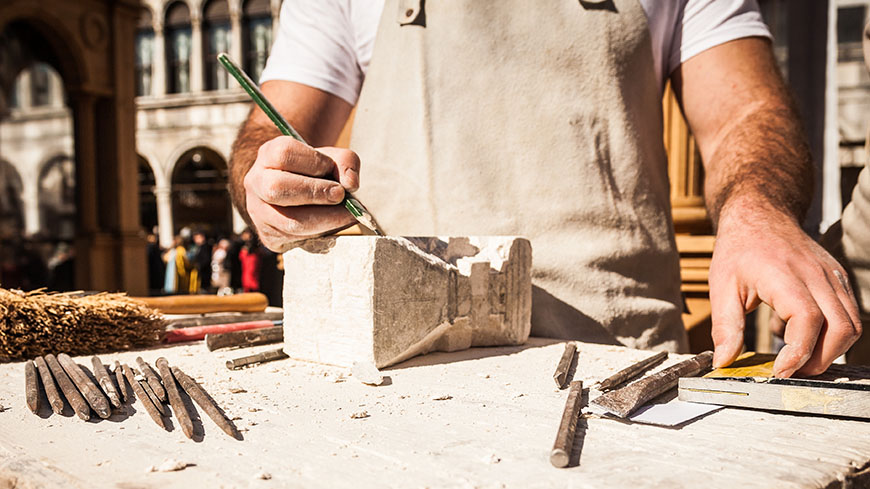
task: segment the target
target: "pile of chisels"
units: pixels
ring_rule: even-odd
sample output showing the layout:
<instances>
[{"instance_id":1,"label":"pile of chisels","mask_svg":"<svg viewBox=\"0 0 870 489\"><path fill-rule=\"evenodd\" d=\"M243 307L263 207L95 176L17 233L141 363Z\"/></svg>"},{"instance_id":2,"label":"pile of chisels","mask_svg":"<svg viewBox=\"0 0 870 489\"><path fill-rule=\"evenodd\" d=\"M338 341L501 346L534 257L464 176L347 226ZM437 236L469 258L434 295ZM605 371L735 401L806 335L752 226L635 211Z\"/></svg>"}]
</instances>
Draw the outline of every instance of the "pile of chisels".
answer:
<instances>
[{"instance_id":1,"label":"pile of chisels","mask_svg":"<svg viewBox=\"0 0 870 489\"><path fill-rule=\"evenodd\" d=\"M96 355L91 358L93 370L91 375L67 354L61 353L57 355L49 354L25 362L25 387L27 407L35 414L40 414L45 399L55 414L62 414L68 402L77 416L84 420L90 420L92 412L102 419L109 418L113 412L138 399L153 420L162 428L167 429L166 419L174 414L184 434L193 440L195 433L192 419L197 417L191 399L229 436L240 439L240 434L231 421L202 387L176 366L170 366L165 357L158 358L155 363L157 370L140 357L135 360L139 369L116 361L110 371ZM126 388L129 383L132 393Z\"/></svg>"}]
</instances>

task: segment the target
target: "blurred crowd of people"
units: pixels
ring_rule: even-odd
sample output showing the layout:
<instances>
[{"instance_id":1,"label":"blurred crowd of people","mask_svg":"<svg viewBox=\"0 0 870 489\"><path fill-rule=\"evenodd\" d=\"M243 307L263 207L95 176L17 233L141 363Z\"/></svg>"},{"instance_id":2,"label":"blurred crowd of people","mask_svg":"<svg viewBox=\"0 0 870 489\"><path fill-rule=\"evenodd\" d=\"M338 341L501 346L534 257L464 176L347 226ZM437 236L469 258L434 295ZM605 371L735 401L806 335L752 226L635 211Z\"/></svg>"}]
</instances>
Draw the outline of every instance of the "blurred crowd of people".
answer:
<instances>
[{"instance_id":1,"label":"blurred crowd of people","mask_svg":"<svg viewBox=\"0 0 870 489\"><path fill-rule=\"evenodd\" d=\"M225 295L242 292L262 292L269 298L269 304L280 306L283 280L279 255L270 251L259 242L255 233L246 228L239 236L222 237L209 236L203 231L184 228L173 240L173 245L165 249L161 247L155 234L148 234L146 253L148 262L150 295L191 294L205 293Z\"/></svg>"},{"instance_id":2,"label":"blurred crowd of people","mask_svg":"<svg viewBox=\"0 0 870 489\"><path fill-rule=\"evenodd\" d=\"M74 289L74 249L69 242L49 239L38 236L27 238L0 239L0 287L11 289L32 290L42 288L58 291L69 291Z\"/></svg>"}]
</instances>

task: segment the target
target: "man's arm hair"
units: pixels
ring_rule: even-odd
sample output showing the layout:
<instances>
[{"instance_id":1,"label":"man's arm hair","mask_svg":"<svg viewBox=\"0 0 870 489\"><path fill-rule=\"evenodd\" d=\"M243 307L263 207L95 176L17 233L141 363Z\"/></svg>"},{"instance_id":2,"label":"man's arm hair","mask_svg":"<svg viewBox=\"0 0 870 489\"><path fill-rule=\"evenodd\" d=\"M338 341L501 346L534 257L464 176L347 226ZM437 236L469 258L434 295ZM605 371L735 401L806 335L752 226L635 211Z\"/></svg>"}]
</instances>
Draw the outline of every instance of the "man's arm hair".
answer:
<instances>
[{"instance_id":1,"label":"man's arm hair","mask_svg":"<svg viewBox=\"0 0 870 489\"><path fill-rule=\"evenodd\" d=\"M339 97L312 87L292 82L274 80L263 83L262 90L265 96L310 145L316 147L327 146L335 143L352 109L351 105ZM282 134L259 107L253 106L246 120L242 125L233 144L229 166L229 189L234 205L249 226L255 227L246 209L246 193L244 185L244 178L256 160L260 146L266 142Z\"/></svg>"},{"instance_id":2,"label":"man's arm hair","mask_svg":"<svg viewBox=\"0 0 870 489\"><path fill-rule=\"evenodd\" d=\"M705 201L715 227L724 208L733 202L774 208L800 222L807 212L813 191L813 172L812 159L805 134L792 98L779 72L768 39L746 38L718 46L689 60L674 73L674 87L700 148L705 168Z\"/></svg>"},{"instance_id":3,"label":"man's arm hair","mask_svg":"<svg viewBox=\"0 0 870 489\"><path fill-rule=\"evenodd\" d=\"M244 178L255 162L260 145L280 135L279 131L273 126L264 125L254 120L254 111L259 109L253 108L240 128L232 147L229 168L229 181L228 185L233 204L249 227L255 228L246 208L246 192L244 186Z\"/></svg>"}]
</instances>

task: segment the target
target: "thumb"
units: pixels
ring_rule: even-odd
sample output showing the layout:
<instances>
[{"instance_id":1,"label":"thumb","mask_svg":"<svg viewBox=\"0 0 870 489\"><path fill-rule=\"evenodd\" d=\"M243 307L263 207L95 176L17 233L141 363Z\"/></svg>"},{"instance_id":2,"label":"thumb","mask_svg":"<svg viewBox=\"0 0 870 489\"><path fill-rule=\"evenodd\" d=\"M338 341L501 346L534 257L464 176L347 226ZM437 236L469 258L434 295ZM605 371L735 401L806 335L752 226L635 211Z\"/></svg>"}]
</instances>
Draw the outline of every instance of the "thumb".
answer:
<instances>
[{"instance_id":1,"label":"thumb","mask_svg":"<svg viewBox=\"0 0 870 489\"><path fill-rule=\"evenodd\" d=\"M358 190L359 186L359 178L360 160L357 154L350 150L342 148L330 147L323 147L316 150L331 158L337 164L337 177L340 184L347 190L351 192Z\"/></svg>"},{"instance_id":2,"label":"thumb","mask_svg":"<svg viewBox=\"0 0 870 489\"><path fill-rule=\"evenodd\" d=\"M721 287L716 290L711 286L712 332L712 337L714 345L713 367L717 368L730 365L736 359L743 349L743 338L746 312L735 287L726 290Z\"/></svg>"}]
</instances>

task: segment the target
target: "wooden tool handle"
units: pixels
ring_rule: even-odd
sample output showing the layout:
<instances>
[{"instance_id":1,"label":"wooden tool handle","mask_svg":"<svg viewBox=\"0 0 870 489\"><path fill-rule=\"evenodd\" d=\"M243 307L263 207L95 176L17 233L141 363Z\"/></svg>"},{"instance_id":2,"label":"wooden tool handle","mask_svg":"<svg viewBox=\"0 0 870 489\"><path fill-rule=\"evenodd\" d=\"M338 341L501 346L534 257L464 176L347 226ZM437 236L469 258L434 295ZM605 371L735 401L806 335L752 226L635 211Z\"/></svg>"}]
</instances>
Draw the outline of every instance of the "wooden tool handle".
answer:
<instances>
[{"instance_id":1,"label":"wooden tool handle","mask_svg":"<svg viewBox=\"0 0 870 489\"><path fill-rule=\"evenodd\" d=\"M215 334L247 330L270 328L276 325L273 321L265 320L260 321L256 321L203 326L176 329L164 332L163 343L171 343L201 340L205 338L207 334Z\"/></svg>"},{"instance_id":2,"label":"wooden tool handle","mask_svg":"<svg viewBox=\"0 0 870 489\"><path fill-rule=\"evenodd\" d=\"M264 294L254 292L227 296L207 295L183 295L160 297L133 297L132 299L142 302L164 314L199 314L221 312L263 312L268 305L268 299Z\"/></svg>"}]
</instances>

